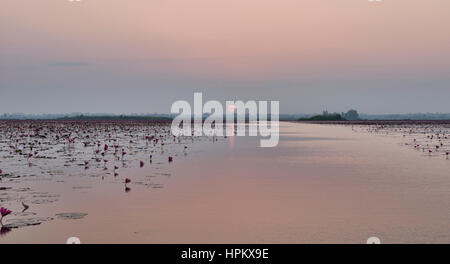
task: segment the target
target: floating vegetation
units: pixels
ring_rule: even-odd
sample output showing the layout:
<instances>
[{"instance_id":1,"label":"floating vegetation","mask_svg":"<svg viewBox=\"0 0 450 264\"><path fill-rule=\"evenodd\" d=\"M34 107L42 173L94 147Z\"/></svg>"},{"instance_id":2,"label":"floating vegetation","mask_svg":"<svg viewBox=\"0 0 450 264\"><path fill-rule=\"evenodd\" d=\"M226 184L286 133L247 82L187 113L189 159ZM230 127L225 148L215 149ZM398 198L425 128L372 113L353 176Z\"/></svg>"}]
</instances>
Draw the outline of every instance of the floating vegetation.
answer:
<instances>
[{"instance_id":1,"label":"floating vegetation","mask_svg":"<svg viewBox=\"0 0 450 264\"><path fill-rule=\"evenodd\" d=\"M0 205L15 209L14 216L28 217L35 216L34 218L18 219L8 219L8 224L3 230L3 235L13 228L38 225L44 221L52 220L40 215L41 207L60 202L66 195L87 195L81 190L94 189L101 184L124 184L125 192L131 192L130 184L142 185L152 188L163 188L163 184L155 184L151 181L156 177L170 176L170 173L162 171L169 168L169 163L177 164L176 157L187 154L188 145L203 141L208 142L208 137L186 136L175 138L170 131L171 120L53 120L0 120L0 155L1 159L0 182ZM85 213L60 213L56 217L64 220L85 218ZM141 169L143 174L130 173L129 169ZM155 170L163 172L154 175ZM29 207L34 212L27 212ZM155 176L148 177L149 173Z\"/></svg>"},{"instance_id":2,"label":"floating vegetation","mask_svg":"<svg viewBox=\"0 0 450 264\"><path fill-rule=\"evenodd\" d=\"M351 125L353 130L358 131L364 131L370 133L401 138L401 144L412 148L425 156L434 157L442 157L449 160L450 148L450 120L411 121L409 121L359 121L347 123L346 125Z\"/></svg>"},{"instance_id":3,"label":"floating vegetation","mask_svg":"<svg viewBox=\"0 0 450 264\"><path fill-rule=\"evenodd\" d=\"M65 220L72 220L81 219L88 215L86 214L88 213L60 213L56 214L56 216L58 219Z\"/></svg>"},{"instance_id":4,"label":"floating vegetation","mask_svg":"<svg viewBox=\"0 0 450 264\"><path fill-rule=\"evenodd\" d=\"M53 220L53 218L49 217L32 217L34 218L15 219L9 219L8 222L2 227L9 228L20 228L29 226L33 226L40 225L41 223Z\"/></svg>"},{"instance_id":5,"label":"floating vegetation","mask_svg":"<svg viewBox=\"0 0 450 264\"><path fill-rule=\"evenodd\" d=\"M78 190L87 189L92 189L92 186L75 186L71 188L74 189L80 189Z\"/></svg>"}]
</instances>

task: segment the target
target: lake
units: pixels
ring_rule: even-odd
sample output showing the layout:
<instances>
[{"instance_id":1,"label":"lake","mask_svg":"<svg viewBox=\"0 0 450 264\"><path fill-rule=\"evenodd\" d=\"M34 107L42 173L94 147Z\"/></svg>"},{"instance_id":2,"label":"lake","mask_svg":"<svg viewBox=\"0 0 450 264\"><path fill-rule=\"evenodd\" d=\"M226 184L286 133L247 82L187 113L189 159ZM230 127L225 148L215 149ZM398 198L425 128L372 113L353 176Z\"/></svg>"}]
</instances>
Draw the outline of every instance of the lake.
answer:
<instances>
[{"instance_id":1,"label":"lake","mask_svg":"<svg viewBox=\"0 0 450 264\"><path fill-rule=\"evenodd\" d=\"M84 150L80 141L70 148L60 143L41 148L40 153L49 152L45 159L38 156L30 161L23 157L19 158L7 148L9 144L7 128L11 124L3 125L1 169L12 172L0 181L0 204L14 211L2 221L5 225L14 224L0 236L0 243L65 243L67 238L76 236L84 243L365 243L369 237L379 237L382 243L450 243L450 161L444 154L450 147L450 139L439 139L442 145L439 151L431 153L410 144L420 141L426 142L425 134L406 134L388 126L375 132L364 125L341 125L280 122L280 144L273 148L261 148L257 137L200 138L177 141L165 135L164 146L149 142L129 143L126 133L120 136L123 146L127 141L127 152L124 161L107 151L108 163L101 160L87 168L81 163L93 150ZM449 134L448 126L434 128ZM108 131L98 136L106 142ZM22 201L30 207L23 213ZM119 168L114 171L110 166L117 163ZM169 155L173 155L173 163L166 160ZM123 182L126 177L132 180L128 185ZM145 163L141 168L137 162L141 160ZM151 164L148 154L153 152ZM101 148L93 144L90 149Z\"/></svg>"}]
</instances>

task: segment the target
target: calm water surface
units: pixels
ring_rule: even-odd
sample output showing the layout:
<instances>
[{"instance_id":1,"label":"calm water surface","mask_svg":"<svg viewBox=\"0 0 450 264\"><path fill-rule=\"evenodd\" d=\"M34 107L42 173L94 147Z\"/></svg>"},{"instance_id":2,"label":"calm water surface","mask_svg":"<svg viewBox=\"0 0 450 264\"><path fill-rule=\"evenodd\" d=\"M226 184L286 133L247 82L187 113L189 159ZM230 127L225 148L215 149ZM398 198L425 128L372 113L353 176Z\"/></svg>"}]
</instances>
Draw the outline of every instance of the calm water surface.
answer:
<instances>
[{"instance_id":1,"label":"calm water surface","mask_svg":"<svg viewBox=\"0 0 450 264\"><path fill-rule=\"evenodd\" d=\"M128 168L121 171L121 177L132 177L131 191L125 193L123 184L113 184L110 174L103 181L96 177L71 176L63 182L53 181L34 183L40 190L60 194L58 202L39 205L39 216L52 216L61 212L77 212L88 213L84 218L75 220L56 219L34 226L15 229L0 238L0 243L64 243L68 237L77 236L84 243L365 243L368 237L377 236L384 243L450 243L450 161L440 157L430 157L403 145L402 138L354 131L348 126L281 123L280 142L277 148L259 148L259 138L235 137L216 142L208 141L193 144L185 156L178 156L171 165L155 162L142 168ZM152 185L144 184L142 179L152 179Z\"/></svg>"}]
</instances>

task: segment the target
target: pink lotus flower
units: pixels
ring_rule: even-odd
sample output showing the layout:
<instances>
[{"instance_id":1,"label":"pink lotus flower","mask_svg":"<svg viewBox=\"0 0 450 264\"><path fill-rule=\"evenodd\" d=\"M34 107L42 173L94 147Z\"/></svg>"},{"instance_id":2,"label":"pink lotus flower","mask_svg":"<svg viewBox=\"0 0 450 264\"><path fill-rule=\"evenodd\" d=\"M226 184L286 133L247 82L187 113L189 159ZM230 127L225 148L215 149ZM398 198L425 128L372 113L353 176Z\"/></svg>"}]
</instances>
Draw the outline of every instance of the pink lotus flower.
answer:
<instances>
[{"instance_id":1,"label":"pink lotus flower","mask_svg":"<svg viewBox=\"0 0 450 264\"><path fill-rule=\"evenodd\" d=\"M1 207L0 210L1 217L0 218L0 223L2 223L2 221L3 217L4 217L10 214L13 211L6 209L8 208Z\"/></svg>"},{"instance_id":2,"label":"pink lotus flower","mask_svg":"<svg viewBox=\"0 0 450 264\"><path fill-rule=\"evenodd\" d=\"M131 182L132 181L128 178L126 178L125 181L126 184Z\"/></svg>"},{"instance_id":3,"label":"pink lotus flower","mask_svg":"<svg viewBox=\"0 0 450 264\"><path fill-rule=\"evenodd\" d=\"M169 162L172 162L173 161L173 157L171 156L169 156L168 159Z\"/></svg>"},{"instance_id":4,"label":"pink lotus flower","mask_svg":"<svg viewBox=\"0 0 450 264\"><path fill-rule=\"evenodd\" d=\"M116 170L120 168L118 166L114 166L114 170Z\"/></svg>"},{"instance_id":5,"label":"pink lotus flower","mask_svg":"<svg viewBox=\"0 0 450 264\"><path fill-rule=\"evenodd\" d=\"M1 207L0 209L0 213L2 217L9 215L12 211L7 209L8 208Z\"/></svg>"},{"instance_id":6,"label":"pink lotus flower","mask_svg":"<svg viewBox=\"0 0 450 264\"><path fill-rule=\"evenodd\" d=\"M86 166L90 163L88 161L84 161L84 163Z\"/></svg>"}]
</instances>

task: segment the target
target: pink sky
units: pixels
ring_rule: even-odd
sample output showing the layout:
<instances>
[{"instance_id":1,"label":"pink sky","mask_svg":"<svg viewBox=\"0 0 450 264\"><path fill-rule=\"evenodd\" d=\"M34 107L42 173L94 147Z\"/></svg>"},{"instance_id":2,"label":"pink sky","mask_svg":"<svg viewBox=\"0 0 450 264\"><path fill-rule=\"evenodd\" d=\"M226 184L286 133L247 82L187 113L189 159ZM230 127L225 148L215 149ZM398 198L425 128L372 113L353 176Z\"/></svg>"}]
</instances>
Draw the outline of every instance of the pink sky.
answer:
<instances>
[{"instance_id":1,"label":"pink sky","mask_svg":"<svg viewBox=\"0 0 450 264\"><path fill-rule=\"evenodd\" d=\"M450 99L450 0L385 0L375 3L364 0L115 0L84 0L80 2L70 2L63 0L3 0L0 15L0 92L15 99L27 92L42 98L55 95L52 91L94 90L92 96L97 97L113 92L122 93L119 84L130 84L126 87L137 93L162 93L154 108L147 111L148 105L135 108L111 109L104 107L107 111L148 112L169 110L171 102L180 99L178 94L191 97L194 90L206 92L214 99L227 99L233 96L248 99L253 96L280 100L281 109L287 112L304 112L319 111L330 104L330 108L358 107L364 112L382 112L387 109L362 99L370 95L392 93L394 104L406 91L430 101L428 107L416 108L418 100L408 104L388 107L388 112L431 111L450 111L442 99ZM37 104L26 111L50 112L75 111L77 106ZM336 94L348 93L355 96L342 104L332 104ZM0 112L20 111L12 104L2 104ZM88 105L89 112L103 109L92 100ZM313 99L330 95L325 103ZM436 95L436 99L425 92L430 90ZM140 98L128 97L132 102ZM118 98L111 97L112 101L119 102Z\"/></svg>"}]
</instances>

